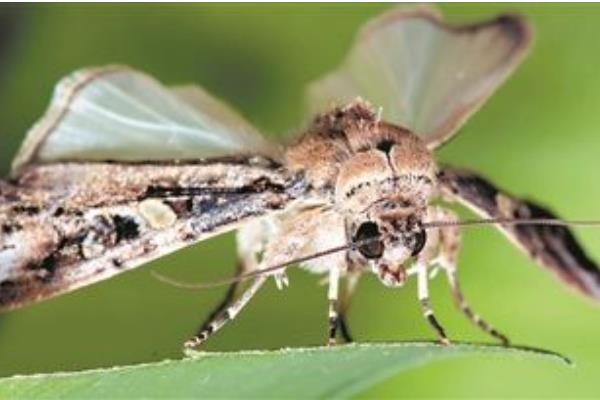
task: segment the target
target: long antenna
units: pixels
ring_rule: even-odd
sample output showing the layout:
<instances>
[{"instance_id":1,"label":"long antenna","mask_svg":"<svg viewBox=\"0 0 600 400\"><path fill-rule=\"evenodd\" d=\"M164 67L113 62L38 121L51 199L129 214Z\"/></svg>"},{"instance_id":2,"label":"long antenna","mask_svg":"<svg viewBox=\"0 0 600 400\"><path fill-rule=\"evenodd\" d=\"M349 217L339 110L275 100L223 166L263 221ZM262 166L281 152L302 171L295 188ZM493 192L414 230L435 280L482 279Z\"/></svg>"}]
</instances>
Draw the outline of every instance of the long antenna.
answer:
<instances>
[{"instance_id":1,"label":"long antenna","mask_svg":"<svg viewBox=\"0 0 600 400\"><path fill-rule=\"evenodd\" d=\"M190 283L177 280L166 276L155 271L151 272L154 277L160 281L176 287L187 289L205 289L214 288L243 281L256 276L286 268L291 265L300 263L360 246L361 245L380 240L380 237L374 237L355 242L342 245L300 257L278 264L257 270L244 273L234 277L207 283ZM596 220L564 220L553 218L494 218L468 219L456 221L433 221L422 223L423 228L430 229L452 226L470 227L495 224L508 225L531 225L554 226L572 226L595 227L600 226L600 221Z\"/></svg>"},{"instance_id":2,"label":"long antenna","mask_svg":"<svg viewBox=\"0 0 600 400\"><path fill-rule=\"evenodd\" d=\"M154 271L151 272L155 278L165 283L167 283L177 287L188 289L205 289L218 287L246 280L247 279L267 273L279 270L294 264L298 264L306 261L353 248L360 244L367 243L372 241L379 240L379 238L370 238L358 242L335 247L331 248L305 256L300 257L278 264L268 267L238 275L232 278L206 283L187 283L170 278Z\"/></svg>"},{"instance_id":3,"label":"long antenna","mask_svg":"<svg viewBox=\"0 0 600 400\"><path fill-rule=\"evenodd\" d=\"M595 227L600 226L600 220L563 220L555 218L506 218L500 217L498 218L468 219L456 221L434 221L422 223L425 229L451 226L471 226L495 224L510 225L534 225L557 226L572 226Z\"/></svg>"}]
</instances>

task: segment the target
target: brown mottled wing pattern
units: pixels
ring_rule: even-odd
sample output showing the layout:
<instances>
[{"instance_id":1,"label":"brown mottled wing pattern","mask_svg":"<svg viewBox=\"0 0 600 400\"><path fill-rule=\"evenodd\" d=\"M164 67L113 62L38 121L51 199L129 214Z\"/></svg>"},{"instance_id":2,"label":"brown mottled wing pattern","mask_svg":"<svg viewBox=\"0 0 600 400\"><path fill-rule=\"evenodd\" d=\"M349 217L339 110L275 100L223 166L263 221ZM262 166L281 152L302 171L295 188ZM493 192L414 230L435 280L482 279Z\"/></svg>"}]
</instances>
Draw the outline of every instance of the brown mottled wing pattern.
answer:
<instances>
[{"instance_id":1,"label":"brown mottled wing pattern","mask_svg":"<svg viewBox=\"0 0 600 400\"><path fill-rule=\"evenodd\" d=\"M0 182L0 309L9 309L57 295L110 277L191 244L237 227L246 220L281 210L303 191L301 180L285 174L280 165L262 157L234 158L192 163L65 163L29 166L12 182Z\"/></svg>"},{"instance_id":2,"label":"brown mottled wing pattern","mask_svg":"<svg viewBox=\"0 0 600 400\"><path fill-rule=\"evenodd\" d=\"M550 269L563 281L579 290L586 295L596 299L600 299L600 271L596 263L591 260L579 244L573 234L568 228L561 226L527 225L499 225L500 230L513 242L539 264ZM469 170L445 166L439 171L439 181L444 194L461 203L483 217L522 218L558 218L554 213L535 203L517 198L503 191L486 179Z\"/></svg>"}]
</instances>

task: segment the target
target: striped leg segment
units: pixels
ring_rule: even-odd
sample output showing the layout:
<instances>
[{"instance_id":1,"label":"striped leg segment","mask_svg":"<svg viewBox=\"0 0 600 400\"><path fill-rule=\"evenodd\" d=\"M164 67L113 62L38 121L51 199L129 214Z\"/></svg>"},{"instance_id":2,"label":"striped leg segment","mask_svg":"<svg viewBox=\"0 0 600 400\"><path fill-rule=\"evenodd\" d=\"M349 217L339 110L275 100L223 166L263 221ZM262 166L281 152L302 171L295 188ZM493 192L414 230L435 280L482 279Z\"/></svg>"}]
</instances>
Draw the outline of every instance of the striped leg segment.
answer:
<instances>
[{"instance_id":1,"label":"striped leg segment","mask_svg":"<svg viewBox=\"0 0 600 400\"><path fill-rule=\"evenodd\" d=\"M347 318L346 314L340 313L338 315L338 320L339 324L340 334L345 343L350 343L354 342L353 338L350 332L347 320Z\"/></svg>"},{"instance_id":2,"label":"striped leg segment","mask_svg":"<svg viewBox=\"0 0 600 400\"><path fill-rule=\"evenodd\" d=\"M327 345L333 345L337 344L336 335L339 322L338 318L337 305L337 301L329 299L328 328L328 340Z\"/></svg>"},{"instance_id":3,"label":"striped leg segment","mask_svg":"<svg viewBox=\"0 0 600 400\"><path fill-rule=\"evenodd\" d=\"M201 332L208 329L210 324L231 304L234 299L238 289L240 285L240 282L233 282L229 287L222 300L216 306L213 310L203 322L197 332ZM238 277L243 271L242 263L238 262L236 270L234 277Z\"/></svg>"},{"instance_id":4,"label":"striped leg segment","mask_svg":"<svg viewBox=\"0 0 600 400\"><path fill-rule=\"evenodd\" d=\"M241 296L209 322L192 338L184 343L185 348L193 348L198 346L205 342L209 337L223 327L228 322L234 319L237 315L250 300L259 290L268 278L268 275L260 275L252 283L250 287L243 292Z\"/></svg>"},{"instance_id":5,"label":"striped leg segment","mask_svg":"<svg viewBox=\"0 0 600 400\"><path fill-rule=\"evenodd\" d=\"M236 297L241 291L242 282L236 282L231 284L222 300L209 315L200 327L196 335L183 345L187 348L193 348L203 343L211 335L223 326L230 320L232 320L254 295L262 285L267 277L259 276L240 296L236 301ZM239 258L235 275L237 277L246 272L253 271L259 268L259 254L263 252L271 234L271 229L265 221L258 220L253 223L247 224L241 227L237 232L236 239Z\"/></svg>"},{"instance_id":6,"label":"striped leg segment","mask_svg":"<svg viewBox=\"0 0 600 400\"><path fill-rule=\"evenodd\" d=\"M456 304L467 317L468 319L479 327L488 334L501 341L503 345L507 346L511 343L508 338L497 330L478 315L472 309L466 301L459 284L456 274L456 270L447 270L446 271L449 283L451 287Z\"/></svg>"},{"instance_id":7,"label":"striped leg segment","mask_svg":"<svg viewBox=\"0 0 600 400\"><path fill-rule=\"evenodd\" d=\"M345 343L350 343L354 341L350 332L347 321L347 314L350 307L353 294L357 286L360 277L360 273L354 273L350 272L346 278L346 283L341 298L340 306L338 312L338 319L340 334Z\"/></svg>"},{"instance_id":8,"label":"striped leg segment","mask_svg":"<svg viewBox=\"0 0 600 400\"><path fill-rule=\"evenodd\" d=\"M429 300L428 287L428 272L425 264L423 264L418 266L417 270L418 288L418 296L424 316L436 332L441 344L446 345L451 344L447 337L444 329L435 316Z\"/></svg>"},{"instance_id":9,"label":"striped leg segment","mask_svg":"<svg viewBox=\"0 0 600 400\"><path fill-rule=\"evenodd\" d=\"M334 266L329 269L329 279L328 298L329 302L328 323L328 338L327 345L333 345L337 344L336 337L337 330L339 323L337 305L338 302L340 269Z\"/></svg>"},{"instance_id":10,"label":"striped leg segment","mask_svg":"<svg viewBox=\"0 0 600 400\"><path fill-rule=\"evenodd\" d=\"M467 302L459 284L457 273L457 264L461 238L459 228L455 226L448 226L440 230L440 238L438 264L445 270L448 281L451 288L456 305L467 317L471 321L488 334L501 341L504 345L508 345L509 341L507 337L495 329L477 314L472 309ZM443 216L441 217L445 220L456 220L456 216L447 210L442 210Z\"/></svg>"}]
</instances>

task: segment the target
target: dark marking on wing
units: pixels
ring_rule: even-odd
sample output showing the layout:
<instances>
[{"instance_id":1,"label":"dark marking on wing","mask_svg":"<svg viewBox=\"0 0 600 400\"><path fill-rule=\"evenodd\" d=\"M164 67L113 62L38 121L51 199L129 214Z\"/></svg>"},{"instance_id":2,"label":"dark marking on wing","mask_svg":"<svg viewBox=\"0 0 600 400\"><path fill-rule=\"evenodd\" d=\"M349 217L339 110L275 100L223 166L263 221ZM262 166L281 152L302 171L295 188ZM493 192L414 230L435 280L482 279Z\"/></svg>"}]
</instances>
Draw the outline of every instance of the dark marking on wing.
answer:
<instances>
[{"instance_id":1,"label":"dark marking on wing","mask_svg":"<svg viewBox=\"0 0 600 400\"><path fill-rule=\"evenodd\" d=\"M38 268L47 272L49 276L53 275L55 269L57 264L57 259L55 254L50 254L50 255L46 257L41 261L37 267Z\"/></svg>"},{"instance_id":2,"label":"dark marking on wing","mask_svg":"<svg viewBox=\"0 0 600 400\"><path fill-rule=\"evenodd\" d=\"M137 222L133 218L129 216L114 215L112 218L114 224L114 228L116 233L116 242L118 243L124 240L131 240L136 238L140 235L139 226Z\"/></svg>"},{"instance_id":3,"label":"dark marking on wing","mask_svg":"<svg viewBox=\"0 0 600 400\"><path fill-rule=\"evenodd\" d=\"M6 223L1 225L0 230L1 233L7 235L20 230L23 228L17 223Z\"/></svg>"},{"instance_id":4,"label":"dark marking on wing","mask_svg":"<svg viewBox=\"0 0 600 400\"><path fill-rule=\"evenodd\" d=\"M258 167L242 171L248 175L216 180L212 187L207 184L213 176L232 175L228 166L197 165L176 167L186 172L185 176L195 176L193 181L173 179L173 173L163 178L164 167L145 166L147 173L134 171L140 178L131 180L139 186L123 186L123 191L110 191L111 177L121 178L118 165L87 164L79 167L86 170L85 177L104 171L106 180L96 188L76 182L67 190L61 187L56 191L32 169L27 185L0 181L0 227L0 277L0 309L10 309L55 296L104 279L133 268L181 247L237 227L237 223L284 208L289 202L301 196L308 189L302 176L288 176ZM173 224L163 229L152 228L139 210L140 200L156 198L171 207L177 218ZM63 183L57 177L69 173L64 166L40 166L58 182ZM3 257L2 251L14 251L20 254L16 260L11 256ZM35 214L29 210L30 204L22 200L29 198L37 200L30 207L36 207ZM112 193L121 194L126 191L116 202L112 198Z\"/></svg>"},{"instance_id":5,"label":"dark marking on wing","mask_svg":"<svg viewBox=\"0 0 600 400\"><path fill-rule=\"evenodd\" d=\"M563 281L577 288L586 295L600 300L600 271L596 263L588 257L569 228L560 226L528 225L499 225L500 229L513 239L538 263L551 269ZM522 218L560 218L546 208L533 202L517 198L503 191L486 179L468 170L446 166L438 173L438 178L444 192L452 198L462 203L476 212L491 218L497 217Z\"/></svg>"},{"instance_id":6,"label":"dark marking on wing","mask_svg":"<svg viewBox=\"0 0 600 400\"><path fill-rule=\"evenodd\" d=\"M145 194L139 199L142 200L149 198L159 198L189 196L200 196L204 194L249 194L270 191L274 193L283 193L286 189L284 185L274 183L264 176L246 185L232 188L228 187L224 187L206 186L202 187L152 186L148 187Z\"/></svg>"},{"instance_id":7,"label":"dark marking on wing","mask_svg":"<svg viewBox=\"0 0 600 400\"><path fill-rule=\"evenodd\" d=\"M20 286L12 280L6 280L0 282L0 304L9 304L13 302L18 300L20 296Z\"/></svg>"},{"instance_id":8,"label":"dark marking on wing","mask_svg":"<svg viewBox=\"0 0 600 400\"><path fill-rule=\"evenodd\" d=\"M27 206L20 205L16 205L18 206L14 206L12 211L15 213L21 213L33 216L37 214L41 211L39 207L38 206L34 206L26 205Z\"/></svg>"},{"instance_id":9,"label":"dark marking on wing","mask_svg":"<svg viewBox=\"0 0 600 400\"><path fill-rule=\"evenodd\" d=\"M237 165L255 167L263 167L269 169L278 169L283 165L274 159L265 156L257 155L234 155L232 156L223 156L200 159L170 160L147 160L149 161L139 160L130 161L122 160L101 160L97 161L93 160L86 161L87 164L112 164L122 166L142 166L146 165L157 166L176 166L183 165L188 166L193 165L198 166L219 164Z\"/></svg>"}]
</instances>

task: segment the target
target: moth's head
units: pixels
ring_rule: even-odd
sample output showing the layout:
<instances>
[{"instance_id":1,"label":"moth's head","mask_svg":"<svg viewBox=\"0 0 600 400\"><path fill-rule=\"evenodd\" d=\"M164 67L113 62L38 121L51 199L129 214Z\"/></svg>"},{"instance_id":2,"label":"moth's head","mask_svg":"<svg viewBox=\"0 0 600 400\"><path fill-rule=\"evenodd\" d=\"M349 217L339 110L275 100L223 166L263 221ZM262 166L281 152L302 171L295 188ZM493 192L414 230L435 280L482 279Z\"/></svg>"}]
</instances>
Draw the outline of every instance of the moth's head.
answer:
<instances>
[{"instance_id":1,"label":"moth's head","mask_svg":"<svg viewBox=\"0 0 600 400\"><path fill-rule=\"evenodd\" d=\"M357 245L352 255L360 264L369 265L384 285L394 287L403 285L406 278L406 267L423 251L427 238L422 222L425 216L426 208L414 204L409 201L400 199L386 199L372 206L367 213L360 215L349 225L352 233L351 241Z\"/></svg>"}]
</instances>

